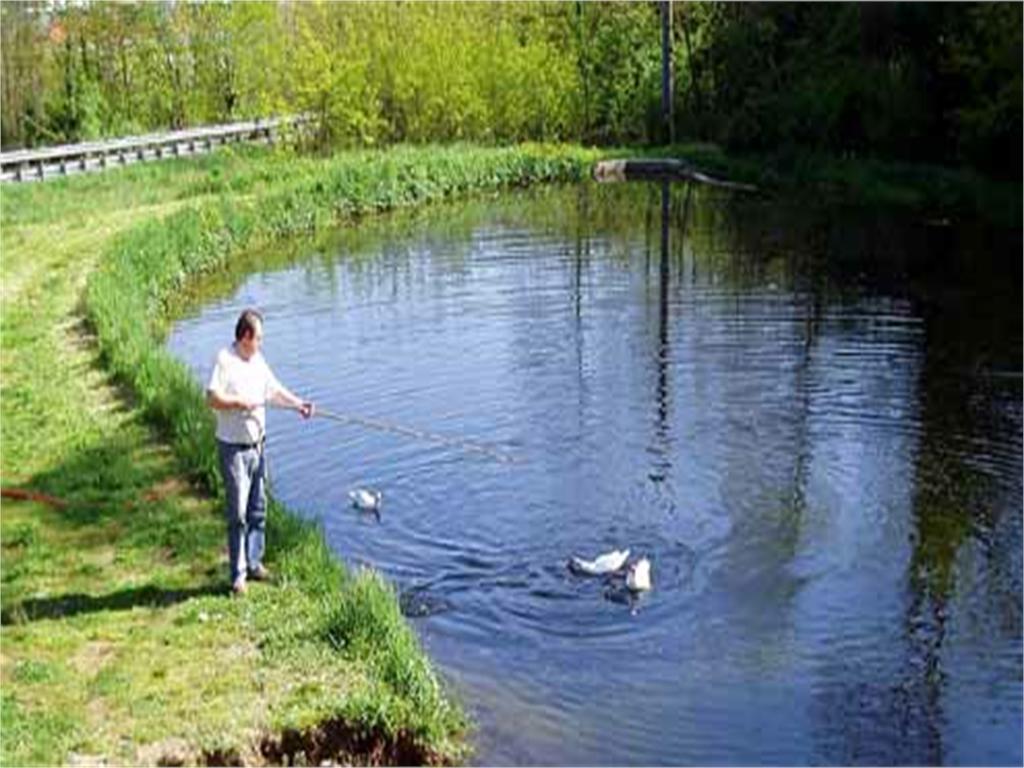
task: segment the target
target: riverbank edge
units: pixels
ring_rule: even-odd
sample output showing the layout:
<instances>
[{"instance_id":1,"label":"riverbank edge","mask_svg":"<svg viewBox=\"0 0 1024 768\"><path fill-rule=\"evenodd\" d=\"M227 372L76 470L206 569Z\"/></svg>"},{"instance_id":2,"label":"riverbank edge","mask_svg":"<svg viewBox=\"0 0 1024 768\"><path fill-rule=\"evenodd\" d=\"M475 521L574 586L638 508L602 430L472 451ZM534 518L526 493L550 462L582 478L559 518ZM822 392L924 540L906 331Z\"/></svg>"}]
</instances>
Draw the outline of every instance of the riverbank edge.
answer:
<instances>
[{"instance_id":1,"label":"riverbank edge","mask_svg":"<svg viewBox=\"0 0 1024 768\"><path fill-rule=\"evenodd\" d=\"M914 214L932 222L974 221L1004 228L1021 228L1024 215L1024 193L1021 183L992 179L971 169L862 158L846 158L795 151L780 151L760 154L730 153L712 143L683 142L669 145L636 148L631 153L618 149L608 153L607 157L674 158L693 165L694 169L722 179L756 185L761 192L797 203L808 201L814 204L843 205L898 210Z\"/></svg>"},{"instance_id":2,"label":"riverbank edge","mask_svg":"<svg viewBox=\"0 0 1024 768\"><path fill-rule=\"evenodd\" d=\"M237 253L295 235L310 234L372 214L530 183L577 180L589 176L596 160L634 156L633 150L528 145L505 150L464 147L350 151L325 159L257 152L233 165L206 160L211 170L183 191L178 212L136 225L103 248L98 271L88 278L85 309L97 330L105 316L109 331L98 338L107 366L134 397L129 407L143 409L151 423L174 444L186 474L215 499L220 487L215 460L204 461L203 450L212 455L212 421L190 376L182 365L174 373L141 349L162 348L162 336L177 304L175 295L203 276L221 272ZM234 762L232 755L284 763L302 753L309 760L343 752L351 759L370 762L458 762L467 756L464 716L440 686L400 611L393 589L371 571L351 576L329 550L317 527L273 503L271 508L271 558L281 582L245 601L259 627L296 620L295 612L314 606L314 615L303 615L301 625L316 627L325 653L358 659L373 671L372 692L310 718L311 709L262 733L259 753L230 743L192 750L190 762ZM649 150L653 154L682 157L708 173L736 179L752 179L734 172L717 149L683 146ZM174 620L214 621L220 606L202 599ZM19 679L51 673L38 662L19 663L15 671ZM101 181L82 177L55 183L74 191ZM159 184L162 172L156 164L134 172ZM279 604L299 590L307 596L299 606ZM121 352L123 370L119 372L111 362ZM4 691L17 693L20 681ZM115 171L109 184L118 185Z\"/></svg>"},{"instance_id":3,"label":"riverbank edge","mask_svg":"<svg viewBox=\"0 0 1024 768\"><path fill-rule=\"evenodd\" d=\"M230 197L183 210L160 221L144 223L116 238L87 282L84 308L96 335L104 364L133 394L146 419L169 441L189 478L218 498L223 494L217 469L212 417L190 372L164 349L161 340L174 294L191 282L224 267L233 255L283 238L312 233L370 214L491 190L547 182L577 180L587 175L599 153L581 148L531 145L507 149L393 149L376 153L341 154L313 165L302 160L303 176L256 198ZM401 615L394 589L368 570L351 576L323 542L322 531L273 499L270 504L268 557L276 566L279 578L314 597L322 612L323 640L339 652L361 658L395 696L382 715L381 702L365 701L343 706L326 721L329 732L371 733L368 752L391 760L451 763L466 757L468 745L463 740L464 717L440 686L413 633ZM289 730L281 742L323 741L323 725L300 732Z\"/></svg>"}]
</instances>

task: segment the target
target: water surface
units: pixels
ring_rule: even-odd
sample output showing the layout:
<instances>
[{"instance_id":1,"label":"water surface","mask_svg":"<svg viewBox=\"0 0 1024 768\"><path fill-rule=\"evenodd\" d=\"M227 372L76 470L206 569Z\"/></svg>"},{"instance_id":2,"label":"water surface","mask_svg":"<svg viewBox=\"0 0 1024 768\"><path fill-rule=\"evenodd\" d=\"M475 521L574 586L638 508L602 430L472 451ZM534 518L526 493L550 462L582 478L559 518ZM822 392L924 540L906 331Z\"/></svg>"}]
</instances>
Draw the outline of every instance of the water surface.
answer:
<instances>
[{"instance_id":1,"label":"water surface","mask_svg":"<svg viewBox=\"0 0 1024 768\"><path fill-rule=\"evenodd\" d=\"M254 304L266 313L266 355L282 380L327 408L493 444L521 459L512 465L423 441L274 412L270 422L272 487L289 506L322 520L330 543L346 561L372 563L400 586L415 628L479 724L477 761L488 764L961 764L1022 763L1021 237L936 222L908 221L863 211L810 208L685 186L588 184L537 190L381 219L254 258L172 331L169 346L205 380L217 346L229 341L239 309ZM654 591L628 600L617 583L574 576L564 566L570 554L593 555L619 546L652 559ZM346 490L362 483L384 490L384 514L370 518L347 507Z\"/></svg>"}]
</instances>

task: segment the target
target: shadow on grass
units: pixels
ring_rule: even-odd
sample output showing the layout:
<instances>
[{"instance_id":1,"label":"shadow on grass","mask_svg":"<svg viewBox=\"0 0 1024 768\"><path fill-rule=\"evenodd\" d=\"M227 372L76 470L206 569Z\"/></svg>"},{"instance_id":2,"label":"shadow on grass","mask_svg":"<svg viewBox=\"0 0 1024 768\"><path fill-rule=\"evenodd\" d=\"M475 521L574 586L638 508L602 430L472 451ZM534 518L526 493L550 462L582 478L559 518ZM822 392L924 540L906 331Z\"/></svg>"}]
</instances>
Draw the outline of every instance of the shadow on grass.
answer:
<instances>
[{"instance_id":1,"label":"shadow on grass","mask_svg":"<svg viewBox=\"0 0 1024 768\"><path fill-rule=\"evenodd\" d=\"M44 506L19 508L14 495L13 514L3 525L3 584L6 597L0 613L0 624L6 625L108 611L123 611L138 607L164 607L202 596L226 593L226 582L213 578L224 542L223 523L208 499L186 480L180 462L138 409L129 391L105 378L104 384L111 389L106 411L90 414L99 424L84 423L82 413L69 408L63 455L18 488L6 490L21 493L23 501ZM93 357L84 368L100 371ZM140 586L118 589L129 579ZM36 598L43 586L50 597Z\"/></svg>"},{"instance_id":2,"label":"shadow on grass","mask_svg":"<svg viewBox=\"0 0 1024 768\"><path fill-rule=\"evenodd\" d=\"M63 445L49 451L58 460L26 480L23 489L41 493L59 500L60 519L70 528L94 525L101 522L133 518L138 509L179 491L186 492L193 490L182 462L173 454L166 436L148 420L135 393L104 366L94 333L85 317L86 308L80 303L72 312L65 336L73 351L71 375L91 380L107 394L82 407L69 404L58 416L64 434Z\"/></svg>"},{"instance_id":3,"label":"shadow on grass","mask_svg":"<svg viewBox=\"0 0 1024 768\"><path fill-rule=\"evenodd\" d=\"M63 517L70 525L89 525L105 518L129 514L134 506L145 499L146 492L177 473L177 462L159 446L156 435L136 416L127 426L127 431L123 428L71 453L59 464L32 477L27 486L61 499L67 504Z\"/></svg>"},{"instance_id":4,"label":"shadow on grass","mask_svg":"<svg viewBox=\"0 0 1024 768\"><path fill-rule=\"evenodd\" d=\"M33 477L22 491L45 494L58 500L61 504L48 504L50 510L42 520L49 533L41 532L41 539L60 542L60 548L81 554L114 546L120 566L147 571L151 564L202 563L223 547L223 522L211 503L185 479L175 458L157 442L158 438L143 427L140 434L134 425L126 434L122 429L96 444L78 449L58 465ZM38 560L41 555L28 548L22 555ZM5 545L9 543L11 530L5 530Z\"/></svg>"},{"instance_id":5,"label":"shadow on grass","mask_svg":"<svg viewBox=\"0 0 1024 768\"><path fill-rule=\"evenodd\" d=\"M42 619L63 618L88 613L117 610L128 610L138 607L165 607L199 597L226 594L224 583L218 582L190 588L178 589L163 589L151 585L120 590L104 595L91 595L79 593L67 594L51 598L31 599L15 603L0 612L0 625L21 624Z\"/></svg>"}]
</instances>

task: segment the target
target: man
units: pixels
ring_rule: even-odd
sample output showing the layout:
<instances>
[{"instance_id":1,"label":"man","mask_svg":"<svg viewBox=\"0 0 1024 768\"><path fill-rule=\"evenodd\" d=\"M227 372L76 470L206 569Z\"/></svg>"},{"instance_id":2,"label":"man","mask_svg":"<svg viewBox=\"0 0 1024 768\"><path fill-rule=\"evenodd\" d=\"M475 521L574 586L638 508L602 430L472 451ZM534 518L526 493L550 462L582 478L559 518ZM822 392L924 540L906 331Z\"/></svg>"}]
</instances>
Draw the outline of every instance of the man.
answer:
<instances>
[{"instance_id":1,"label":"man","mask_svg":"<svg viewBox=\"0 0 1024 768\"><path fill-rule=\"evenodd\" d=\"M215 410L217 423L216 433L221 468L225 489L231 584L234 594L245 593L247 579L266 580L270 575L262 562L265 545L266 506L264 445L267 402L297 410L306 420L314 414L314 403L301 400L282 385L273 374L260 351L263 338L263 318L256 310L244 310L236 323L234 344L218 352L207 389L207 402Z\"/></svg>"}]
</instances>

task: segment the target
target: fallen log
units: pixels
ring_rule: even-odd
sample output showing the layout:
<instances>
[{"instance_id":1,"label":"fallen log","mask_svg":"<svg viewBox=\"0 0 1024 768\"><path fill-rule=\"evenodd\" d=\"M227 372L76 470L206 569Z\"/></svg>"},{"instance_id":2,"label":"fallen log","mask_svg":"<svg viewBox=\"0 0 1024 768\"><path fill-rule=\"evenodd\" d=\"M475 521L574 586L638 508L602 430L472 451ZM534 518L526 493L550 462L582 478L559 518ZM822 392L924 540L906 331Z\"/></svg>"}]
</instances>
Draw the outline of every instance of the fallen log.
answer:
<instances>
[{"instance_id":1,"label":"fallen log","mask_svg":"<svg viewBox=\"0 0 1024 768\"><path fill-rule=\"evenodd\" d=\"M753 185L714 178L694 168L684 161L671 158L663 159L620 159L599 161L594 167L593 176L598 181L654 180L693 181L718 187L743 191L757 191L757 187Z\"/></svg>"}]
</instances>

